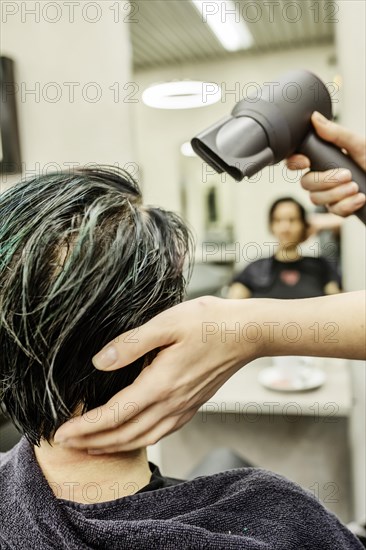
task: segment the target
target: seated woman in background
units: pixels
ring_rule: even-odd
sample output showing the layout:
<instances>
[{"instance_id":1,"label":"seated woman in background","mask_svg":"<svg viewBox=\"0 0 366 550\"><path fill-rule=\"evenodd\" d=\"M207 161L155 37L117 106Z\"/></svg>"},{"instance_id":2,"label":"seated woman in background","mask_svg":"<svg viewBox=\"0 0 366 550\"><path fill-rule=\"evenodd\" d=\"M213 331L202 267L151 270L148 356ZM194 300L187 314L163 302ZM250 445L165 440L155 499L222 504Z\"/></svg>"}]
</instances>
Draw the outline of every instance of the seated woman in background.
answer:
<instances>
[{"instance_id":1,"label":"seated woman in background","mask_svg":"<svg viewBox=\"0 0 366 550\"><path fill-rule=\"evenodd\" d=\"M279 245L274 256L254 261L235 277L228 292L228 298L240 298L261 297L285 299L307 298L340 292L340 282L338 274L331 264L324 257L312 257L302 256L300 244L307 239L309 227L304 207L297 201L289 196L276 200L272 205L269 212L269 222L271 231L278 241Z\"/></svg>"}]
</instances>

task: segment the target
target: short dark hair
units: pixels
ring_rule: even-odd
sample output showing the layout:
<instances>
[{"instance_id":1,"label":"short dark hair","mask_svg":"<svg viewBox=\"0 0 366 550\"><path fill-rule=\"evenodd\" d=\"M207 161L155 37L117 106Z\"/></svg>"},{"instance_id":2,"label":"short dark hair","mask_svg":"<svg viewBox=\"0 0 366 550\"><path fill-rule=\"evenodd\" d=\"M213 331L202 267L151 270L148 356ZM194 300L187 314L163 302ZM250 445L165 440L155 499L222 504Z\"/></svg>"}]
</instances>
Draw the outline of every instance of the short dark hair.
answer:
<instances>
[{"instance_id":1,"label":"short dark hair","mask_svg":"<svg viewBox=\"0 0 366 550\"><path fill-rule=\"evenodd\" d=\"M185 259L191 264L193 241L190 231L178 215L157 207L143 207L140 188L129 173L107 165L39 176L19 183L0 195L0 400L5 405L6 413L31 443L39 445L41 437L50 441L60 425L73 416L77 406L82 405L82 413L104 404L119 390L132 383L152 356L140 358L127 367L108 373L96 370L90 360L102 347L125 331L137 327L164 310L182 301L190 269L185 273Z\"/></svg>"}]
</instances>

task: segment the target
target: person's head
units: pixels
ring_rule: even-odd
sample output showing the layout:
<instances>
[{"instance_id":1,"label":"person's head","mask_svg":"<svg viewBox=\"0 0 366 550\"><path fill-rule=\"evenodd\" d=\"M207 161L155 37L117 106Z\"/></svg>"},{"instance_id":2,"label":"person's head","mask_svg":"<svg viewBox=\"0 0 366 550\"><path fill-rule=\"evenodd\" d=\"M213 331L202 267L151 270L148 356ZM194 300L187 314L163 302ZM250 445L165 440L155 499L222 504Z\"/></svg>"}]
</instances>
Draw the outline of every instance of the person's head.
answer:
<instances>
[{"instance_id":1,"label":"person's head","mask_svg":"<svg viewBox=\"0 0 366 550\"><path fill-rule=\"evenodd\" d=\"M144 207L138 185L126 171L110 167L96 167L40 176L18 184L0 196L0 402L4 403L7 413L30 442L38 445L43 438L50 442L59 426L74 415L76 411L83 413L105 403L119 390L132 383L154 354L141 358L129 366L109 374L94 368L91 359L102 347L125 331L139 326L160 312L182 301L186 282L183 272L186 257L190 263L192 248L191 234L179 216L156 207Z\"/></svg>"},{"instance_id":2,"label":"person's head","mask_svg":"<svg viewBox=\"0 0 366 550\"><path fill-rule=\"evenodd\" d=\"M277 239L282 247L295 246L306 240L308 228L309 226L306 217L306 212L303 206L296 200L291 197L284 197L276 200L269 209L269 222L270 230Z\"/></svg>"}]
</instances>

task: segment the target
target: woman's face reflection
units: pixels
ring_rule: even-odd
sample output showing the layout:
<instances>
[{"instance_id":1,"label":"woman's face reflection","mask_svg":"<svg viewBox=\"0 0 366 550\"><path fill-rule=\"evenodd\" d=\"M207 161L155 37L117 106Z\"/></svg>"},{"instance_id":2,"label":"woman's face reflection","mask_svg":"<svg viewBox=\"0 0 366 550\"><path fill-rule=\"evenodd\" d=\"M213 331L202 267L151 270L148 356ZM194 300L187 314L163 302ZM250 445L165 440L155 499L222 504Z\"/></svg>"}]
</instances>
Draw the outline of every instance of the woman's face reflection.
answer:
<instances>
[{"instance_id":1,"label":"woman's face reflection","mask_svg":"<svg viewBox=\"0 0 366 550\"><path fill-rule=\"evenodd\" d=\"M297 205L291 202L285 202L278 204L273 213L271 225L271 230L273 234L277 239L282 247L294 246L302 242L306 237L306 228L301 218L301 215Z\"/></svg>"}]
</instances>

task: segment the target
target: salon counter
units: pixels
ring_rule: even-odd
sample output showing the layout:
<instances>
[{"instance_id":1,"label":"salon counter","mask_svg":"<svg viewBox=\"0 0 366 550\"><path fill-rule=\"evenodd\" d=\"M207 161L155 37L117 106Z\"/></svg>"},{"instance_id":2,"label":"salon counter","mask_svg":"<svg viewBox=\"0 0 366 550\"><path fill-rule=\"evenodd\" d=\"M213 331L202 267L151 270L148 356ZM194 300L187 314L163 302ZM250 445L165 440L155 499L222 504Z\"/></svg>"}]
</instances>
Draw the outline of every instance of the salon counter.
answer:
<instances>
[{"instance_id":1,"label":"salon counter","mask_svg":"<svg viewBox=\"0 0 366 550\"><path fill-rule=\"evenodd\" d=\"M351 412L352 400L348 361L344 359L314 357L312 366L322 369L326 376L325 383L317 389L297 392L281 392L268 389L261 385L258 380L259 371L272 365L272 358L262 358L254 361L242 368L225 383L210 400L201 407L201 411L236 414L239 410L245 414L256 414L260 412L266 414L306 415L315 417L320 416L326 418L331 422L333 417L347 417Z\"/></svg>"}]
</instances>

